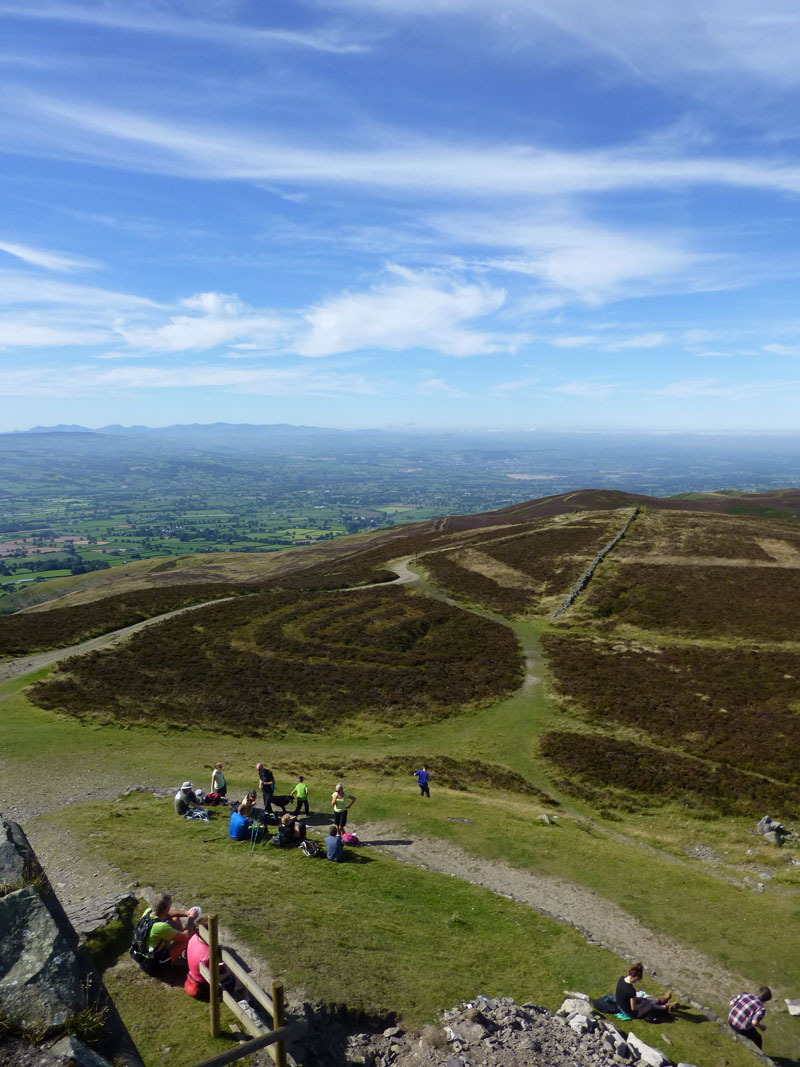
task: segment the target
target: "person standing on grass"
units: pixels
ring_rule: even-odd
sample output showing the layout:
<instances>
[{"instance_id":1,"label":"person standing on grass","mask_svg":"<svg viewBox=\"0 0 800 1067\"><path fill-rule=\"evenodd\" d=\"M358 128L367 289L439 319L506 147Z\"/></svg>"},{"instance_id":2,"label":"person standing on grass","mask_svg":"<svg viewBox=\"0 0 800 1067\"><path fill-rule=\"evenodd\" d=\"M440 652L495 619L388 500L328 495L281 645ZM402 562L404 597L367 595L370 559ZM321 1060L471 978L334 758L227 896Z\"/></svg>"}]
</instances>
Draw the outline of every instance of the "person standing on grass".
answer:
<instances>
[{"instance_id":1,"label":"person standing on grass","mask_svg":"<svg viewBox=\"0 0 800 1067\"><path fill-rule=\"evenodd\" d=\"M765 1030L765 1026L762 1022L766 1012L765 1004L773 997L770 988L766 986L761 986L756 994L751 994L744 991L730 1000L731 1010L729 1016L729 1025L738 1033L752 1041L758 1048L762 1049L762 1038L759 1030Z\"/></svg>"},{"instance_id":2,"label":"person standing on grass","mask_svg":"<svg viewBox=\"0 0 800 1067\"><path fill-rule=\"evenodd\" d=\"M259 778L259 783L262 795L265 817L272 817L273 815L271 804L271 798L275 790L275 781L272 772L268 769L259 761L256 765Z\"/></svg>"},{"instance_id":3,"label":"person standing on grass","mask_svg":"<svg viewBox=\"0 0 800 1067\"><path fill-rule=\"evenodd\" d=\"M301 808L304 808L305 816L309 815L308 787L304 780L303 776L298 776L297 783L293 790L291 795L296 798L296 807L293 814L296 816L300 814Z\"/></svg>"},{"instance_id":4,"label":"person standing on grass","mask_svg":"<svg viewBox=\"0 0 800 1067\"><path fill-rule=\"evenodd\" d=\"M331 798L331 805L333 809L333 821L340 831L344 830L347 822L347 813L352 806L356 802L356 797L345 792L343 782L339 781L337 784Z\"/></svg>"},{"instance_id":5,"label":"person standing on grass","mask_svg":"<svg viewBox=\"0 0 800 1067\"><path fill-rule=\"evenodd\" d=\"M224 799L227 794L227 786L225 777L223 771L221 762L216 762L212 772L210 793L217 793L219 797Z\"/></svg>"},{"instance_id":6,"label":"person standing on grass","mask_svg":"<svg viewBox=\"0 0 800 1067\"><path fill-rule=\"evenodd\" d=\"M427 764L423 763L421 769L411 773L416 776L418 785L420 790L420 795L430 798L429 781L429 774Z\"/></svg>"}]
</instances>

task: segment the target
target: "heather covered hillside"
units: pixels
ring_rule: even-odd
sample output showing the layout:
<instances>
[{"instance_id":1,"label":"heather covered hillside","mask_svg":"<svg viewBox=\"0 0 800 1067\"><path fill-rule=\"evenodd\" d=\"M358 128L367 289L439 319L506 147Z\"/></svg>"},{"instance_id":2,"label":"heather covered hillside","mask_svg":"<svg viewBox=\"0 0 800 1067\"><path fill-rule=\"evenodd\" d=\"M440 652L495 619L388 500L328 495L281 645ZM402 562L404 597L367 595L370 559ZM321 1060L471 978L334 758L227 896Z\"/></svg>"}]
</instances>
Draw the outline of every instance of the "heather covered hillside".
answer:
<instances>
[{"instance_id":1,"label":"heather covered hillside","mask_svg":"<svg viewBox=\"0 0 800 1067\"><path fill-rule=\"evenodd\" d=\"M41 834L65 833L90 866L107 864L137 880L170 881L186 899L201 894L229 913L236 932L269 960L279 958L289 983L335 1003L339 966L355 976L349 996L360 1011L423 1023L458 998L474 996L475 938L483 944L482 987L493 995L539 999L551 1008L564 987L602 993L626 958L644 955L646 967L695 1006L697 1018L670 1028L673 1062L746 1064L747 1057L714 1021L736 990L768 980L779 997L795 995L800 849L794 835L780 849L755 835L756 822L767 813L791 829L800 815L798 760L800 695L800 529L788 490L774 510L763 497L667 501L589 490L478 515L434 520L271 556L190 556L153 567L151 560L0 621L8 780L20 818L42 815ZM312 832L326 823L329 783L343 776L358 799L353 823L376 847L355 860L357 910L328 909L329 886L306 860L290 869L268 850L252 858L258 876L291 923L275 924L248 888L232 902L228 887L241 880L240 858L226 852L223 826L186 834L163 799L123 796L126 788L202 780L219 753L235 793L252 785L254 760L267 754L282 793L303 773L312 788ZM510 971L496 965L531 908L540 915L527 937L561 946L553 955L520 956ZM793 1023L775 1004L767 1049L792 1063ZM142 845L144 830L162 834L180 869ZM432 798L419 798L411 773L425 762L431 767ZM426 981L416 985L405 978L419 952L426 953ZM569 939L559 921L570 923L611 956ZM519 903L501 912L481 895L492 892ZM41 760L49 769L41 791L28 798L26 782L41 780ZM457 882L476 882L474 905L454 889ZM76 643L95 634L90 649L72 656ZM142 1010L121 975L132 1013ZM310 951L296 951L297 932Z\"/></svg>"}]
</instances>

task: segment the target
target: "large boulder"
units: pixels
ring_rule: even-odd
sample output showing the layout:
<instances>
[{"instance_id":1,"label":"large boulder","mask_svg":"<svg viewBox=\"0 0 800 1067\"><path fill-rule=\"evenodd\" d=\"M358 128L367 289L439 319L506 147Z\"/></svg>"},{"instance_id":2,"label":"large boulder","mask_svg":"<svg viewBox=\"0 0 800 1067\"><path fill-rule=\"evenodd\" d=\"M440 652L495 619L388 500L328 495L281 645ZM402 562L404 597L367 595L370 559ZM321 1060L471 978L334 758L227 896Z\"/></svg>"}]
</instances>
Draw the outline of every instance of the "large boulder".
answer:
<instances>
[{"instance_id":1,"label":"large boulder","mask_svg":"<svg viewBox=\"0 0 800 1067\"><path fill-rule=\"evenodd\" d=\"M0 825L0 891L7 893L24 885L32 879L34 863L31 853L15 838L14 829L14 824L9 824L4 821Z\"/></svg>"},{"instance_id":2,"label":"large boulder","mask_svg":"<svg viewBox=\"0 0 800 1067\"><path fill-rule=\"evenodd\" d=\"M26 1031L48 1032L64 1025L68 1019L77 1015L86 1004L80 969L70 945L60 932L34 886L27 886L0 898L0 1014L5 1020Z\"/></svg>"}]
</instances>

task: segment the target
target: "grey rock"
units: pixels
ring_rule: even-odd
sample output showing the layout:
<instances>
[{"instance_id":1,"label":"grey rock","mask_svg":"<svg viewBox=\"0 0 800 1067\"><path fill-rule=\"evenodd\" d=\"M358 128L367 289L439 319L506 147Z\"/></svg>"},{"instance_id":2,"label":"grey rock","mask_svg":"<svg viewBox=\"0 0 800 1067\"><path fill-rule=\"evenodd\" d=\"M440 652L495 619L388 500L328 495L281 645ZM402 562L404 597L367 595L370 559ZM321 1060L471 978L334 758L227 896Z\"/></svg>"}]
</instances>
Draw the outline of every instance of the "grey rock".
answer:
<instances>
[{"instance_id":1,"label":"grey rock","mask_svg":"<svg viewBox=\"0 0 800 1067\"><path fill-rule=\"evenodd\" d=\"M14 837L13 828L4 821L0 825L0 885L6 892L23 887L32 875L32 858L24 849L20 848Z\"/></svg>"},{"instance_id":2,"label":"grey rock","mask_svg":"<svg viewBox=\"0 0 800 1067\"><path fill-rule=\"evenodd\" d=\"M571 997L564 1000L556 1013L558 1015L566 1015L577 1014L587 1017L594 1015L594 1010L589 1000L580 999Z\"/></svg>"},{"instance_id":3,"label":"grey rock","mask_svg":"<svg viewBox=\"0 0 800 1067\"><path fill-rule=\"evenodd\" d=\"M98 1067L111 1067L108 1060L93 1051L81 1041L73 1036L66 1036L51 1046L49 1052L54 1062L59 1067Z\"/></svg>"},{"instance_id":4,"label":"grey rock","mask_svg":"<svg viewBox=\"0 0 800 1067\"><path fill-rule=\"evenodd\" d=\"M634 1033L629 1033L627 1040L628 1045L638 1056L639 1062L650 1067L663 1067L670 1062L666 1056L659 1050L647 1044L639 1038Z\"/></svg>"},{"instance_id":5,"label":"grey rock","mask_svg":"<svg viewBox=\"0 0 800 1067\"><path fill-rule=\"evenodd\" d=\"M395 1037L401 1034L401 1030L398 1026L393 1026L388 1028L383 1031L383 1036L388 1038Z\"/></svg>"},{"instance_id":6,"label":"grey rock","mask_svg":"<svg viewBox=\"0 0 800 1067\"><path fill-rule=\"evenodd\" d=\"M42 1029L46 1032L61 1026L84 1008L84 995L79 968L74 954L33 886L28 886L0 898L0 1014L24 1030Z\"/></svg>"}]
</instances>

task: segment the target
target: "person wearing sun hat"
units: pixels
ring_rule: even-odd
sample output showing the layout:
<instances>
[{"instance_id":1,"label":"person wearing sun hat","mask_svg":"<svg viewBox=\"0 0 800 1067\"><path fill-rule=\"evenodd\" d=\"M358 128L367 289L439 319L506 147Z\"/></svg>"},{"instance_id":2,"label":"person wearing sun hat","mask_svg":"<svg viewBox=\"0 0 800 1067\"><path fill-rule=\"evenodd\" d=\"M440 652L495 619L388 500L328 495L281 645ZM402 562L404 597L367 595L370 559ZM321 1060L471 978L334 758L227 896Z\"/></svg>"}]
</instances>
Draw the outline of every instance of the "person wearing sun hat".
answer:
<instances>
[{"instance_id":1,"label":"person wearing sun hat","mask_svg":"<svg viewBox=\"0 0 800 1067\"><path fill-rule=\"evenodd\" d=\"M197 807L201 807L196 798L192 782L187 780L181 786L174 796L174 808L177 815L184 816L190 808Z\"/></svg>"}]
</instances>

